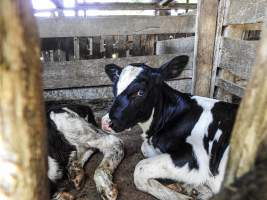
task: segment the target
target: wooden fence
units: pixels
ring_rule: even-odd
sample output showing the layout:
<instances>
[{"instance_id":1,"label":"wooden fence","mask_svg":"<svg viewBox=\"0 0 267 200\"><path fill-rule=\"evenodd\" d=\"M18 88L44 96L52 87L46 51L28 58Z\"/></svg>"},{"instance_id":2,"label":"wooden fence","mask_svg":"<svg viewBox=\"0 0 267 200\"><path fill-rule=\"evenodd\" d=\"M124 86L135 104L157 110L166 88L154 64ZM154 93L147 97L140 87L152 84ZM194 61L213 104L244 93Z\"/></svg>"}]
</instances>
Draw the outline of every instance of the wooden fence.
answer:
<instances>
[{"instance_id":1,"label":"wooden fence","mask_svg":"<svg viewBox=\"0 0 267 200\"><path fill-rule=\"evenodd\" d=\"M256 53L260 32L264 17L264 10L267 6L267 1L265 0L256 1L252 0L221 0L219 7L219 14L217 18L217 28L215 45L213 71L210 96L219 99L232 102L234 97L238 97L236 99L243 97L245 88L250 77L252 68L254 65L256 57Z\"/></svg>"},{"instance_id":2,"label":"wooden fence","mask_svg":"<svg viewBox=\"0 0 267 200\"><path fill-rule=\"evenodd\" d=\"M194 44L194 37L176 39L166 41L164 45L157 41L156 37L163 36L170 33L179 34L186 34L190 35L194 34L195 28L195 15L186 15L182 16L129 16L78 18L59 18L37 19L41 39L42 38L52 38L73 37L73 53L75 58L71 61L49 62L44 62L43 83L44 81L44 96L47 101L70 100L79 100L83 99L90 100L112 98L111 83L104 71L104 66L112 62L124 67L131 63L144 63L153 67L158 67L172 58L178 55L185 54L190 56L190 61L187 67L180 76L168 82L172 87L185 92L190 92L192 85L192 72ZM104 58L98 59L80 60L80 50L79 40L82 37L98 37L105 38L106 43L113 41L116 36L119 42L117 51L126 57L116 58ZM137 54L137 48L142 42L142 38L149 39L144 43L146 48L142 51L147 56L132 56L124 54L127 49L127 41L131 40L132 36L132 51ZM157 49L161 49L158 55L154 55ZM107 48L113 45L108 45L105 50L113 52ZM140 38L140 40L134 40L134 38ZM166 50L171 48L171 51Z\"/></svg>"},{"instance_id":3,"label":"wooden fence","mask_svg":"<svg viewBox=\"0 0 267 200\"><path fill-rule=\"evenodd\" d=\"M61 62L45 63L44 65L43 80L45 92L44 91L45 99L50 101L55 100L66 100L91 99L112 98L111 83L104 71L104 68L106 64L114 63L124 67L131 63L144 63L152 67L158 67L172 58L176 56L176 54L163 54L165 55L149 56L129 57L113 59L102 59L84 60L65 62ZM179 77L169 81L169 84L175 88L186 92L190 91L191 87L192 71L192 64L193 52L185 52L182 53L190 56L189 64Z\"/></svg>"}]
</instances>

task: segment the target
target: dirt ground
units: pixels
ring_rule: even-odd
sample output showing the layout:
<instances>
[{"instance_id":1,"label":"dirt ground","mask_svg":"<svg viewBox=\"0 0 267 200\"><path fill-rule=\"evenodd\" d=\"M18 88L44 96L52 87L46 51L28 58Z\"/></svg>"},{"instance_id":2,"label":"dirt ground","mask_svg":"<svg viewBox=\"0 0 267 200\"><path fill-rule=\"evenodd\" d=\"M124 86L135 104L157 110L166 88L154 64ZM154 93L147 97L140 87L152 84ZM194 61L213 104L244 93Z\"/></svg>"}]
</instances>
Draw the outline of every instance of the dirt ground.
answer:
<instances>
[{"instance_id":1,"label":"dirt ground","mask_svg":"<svg viewBox=\"0 0 267 200\"><path fill-rule=\"evenodd\" d=\"M120 137L124 142L125 152L125 156L123 162L119 166L114 175L115 178L113 182L117 185L119 192L118 200L152 200L156 199L149 195L136 190L133 180L133 175L135 167L138 162L144 158L141 153L141 148L142 140L140 135L142 130L136 126L130 131L121 133L118 137ZM77 196L77 200L101 200L96 191L95 184L93 180L93 175L96 168L101 161L102 157L101 153L97 153L90 159L86 165L87 180L85 185L81 192Z\"/></svg>"}]
</instances>

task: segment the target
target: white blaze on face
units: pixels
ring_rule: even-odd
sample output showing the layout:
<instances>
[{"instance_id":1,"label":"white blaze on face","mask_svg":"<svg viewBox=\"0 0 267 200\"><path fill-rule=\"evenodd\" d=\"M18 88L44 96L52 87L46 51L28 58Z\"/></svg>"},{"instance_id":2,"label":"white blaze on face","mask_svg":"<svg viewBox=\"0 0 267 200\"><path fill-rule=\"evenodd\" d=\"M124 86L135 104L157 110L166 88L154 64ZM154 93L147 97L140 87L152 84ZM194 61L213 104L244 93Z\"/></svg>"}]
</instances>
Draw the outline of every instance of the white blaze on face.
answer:
<instances>
[{"instance_id":1,"label":"white blaze on face","mask_svg":"<svg viewBox=\"0 0 267 200\"><path fill-rule=\"evenodd\" d=\"M119 80L117 84L117 96L121 94L136 78L143 70L141 67L135 67L130 65L123 68L123 69L120 75Z\"/></svg>"}]
</instances>

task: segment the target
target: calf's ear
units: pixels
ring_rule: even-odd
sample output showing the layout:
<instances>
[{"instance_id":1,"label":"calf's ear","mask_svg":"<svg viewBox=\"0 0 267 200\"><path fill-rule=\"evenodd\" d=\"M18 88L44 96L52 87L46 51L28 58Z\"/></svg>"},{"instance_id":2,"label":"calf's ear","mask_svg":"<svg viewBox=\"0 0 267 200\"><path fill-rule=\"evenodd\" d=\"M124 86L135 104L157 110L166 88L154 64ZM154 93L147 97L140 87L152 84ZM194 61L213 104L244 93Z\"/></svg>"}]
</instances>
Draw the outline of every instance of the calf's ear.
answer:
<instances>
[{"instance_id":1,"label":"calf's ear","mask_svg":"<svg viewBox=\"0 0 267 200\"><path fill-rule=\"evenodd\" d=\"M164 64L160 67L160 73L163 80L166 80L174 78L178 76L183 70L186 66L189 60L189 57L186 55L182 55L174 58L168 62Z\"/></svg>"},{"instance_id":2,"label":"calf's ear","mask_svg":"<svg viewBox=\"0 0 267 200\"><path fill-rule=\"evenodd\" d=\"M105 71L108 76L112 82L114 82L118 80L119 78L119 76L122 70L122 68L114 64L109 64L105 66Z\"/></svg>"}]
</instances>

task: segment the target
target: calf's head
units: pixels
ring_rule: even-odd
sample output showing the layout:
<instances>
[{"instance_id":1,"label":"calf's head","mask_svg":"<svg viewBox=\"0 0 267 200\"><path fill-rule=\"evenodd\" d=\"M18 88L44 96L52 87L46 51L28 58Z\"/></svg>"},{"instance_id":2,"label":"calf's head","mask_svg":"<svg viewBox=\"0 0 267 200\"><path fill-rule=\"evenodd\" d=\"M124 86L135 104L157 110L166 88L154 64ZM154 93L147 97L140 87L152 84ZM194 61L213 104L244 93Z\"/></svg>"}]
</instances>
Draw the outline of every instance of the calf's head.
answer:
<instances>
[{"instance_id":1,"label":"calf's head","mask_svg":"<svg viewBox=\"0 0 267 200\"><path fill-rule=\"evenodd\" d=\"M113 91L115 98L112 106L109 113L109 125L115 132L119 132L131 127L139 123L147 121L151 115L154 106L159 94L161 87L164 83L164 81L169 79L174 78L180 74L185 67L188 62L188 56L182 55L174 58L170 61L166 63L159 68L152 68L144 64L132 64L124 68L122 68L114 64L110 64L105 67L105 70L108 76L113 83Z\"/></svg>"},{"instance_id":2,"label":"calf's head","mask_svg":"<svg viewBox=\"0 0 267 200\"><path fill-rule=\"evenodd\" d=\"M61 104L63 105L57 105L49 107L47 113L47 118L52 120L48 120L48 122L58 130L62 132L71 132L76 133L83 131L86 133L86 129L85 131L84 128L85 126L86 128L88 123L92 124L96 127L96 124L92 110L87 106L81 105L67 105Z\"/></svg>"},{"instance_id":3,"label":"calf's head","mask_svg":"<svg viewBox=\"0 0 267 200\"><path fill-rule=\"evenodd\" d=\"M57 129L58 130L64 133L74 133L78 135L79 134L87 134L85 128L83 127L87 127L87 119L80 116L75 112L68 108L63 108L59 111L60 110L54 110L50 112L50 119L53 120L54 124L56 125Z\"/></svg>"}]
</instances>

